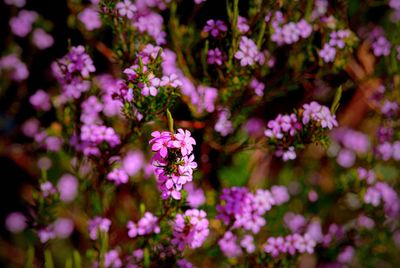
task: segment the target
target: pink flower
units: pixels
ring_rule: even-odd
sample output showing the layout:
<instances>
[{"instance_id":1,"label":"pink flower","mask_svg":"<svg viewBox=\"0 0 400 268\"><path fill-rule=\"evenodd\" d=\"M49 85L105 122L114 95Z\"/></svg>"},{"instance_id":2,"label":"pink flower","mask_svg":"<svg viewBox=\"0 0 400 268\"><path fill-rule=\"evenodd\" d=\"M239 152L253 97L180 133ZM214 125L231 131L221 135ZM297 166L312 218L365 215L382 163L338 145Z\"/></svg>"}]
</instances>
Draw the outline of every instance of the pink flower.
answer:
<instances>
[{"instance_id":1,"label":"pink flower","mask_svg":"<svg viewBox=\"0 0 400 268\"><path fill-rule=\"evenodd\" d=\"M171 133L169 132L164 132L160 133L159 131L156 131L151 134L151 136L155 137L153 139L149 141L150 144L153 143L152 147L152 151L160 153L161 157L166 158L168 154L168 150L171 139Z\"/></svg>"},{"instance_id":2,"label":"pink flower","mask_svg":"<svg viewBox=\"0 0 400 268\"><path fill-rule=\"evenodd\" d=\"M190 154L193 150L193 146L194 144L195 146L196 142L191 136L191 135L190 131L181 129L178 129L178 133L174 135L175 140L173 142L173 146L176 148L180 148L182 156L186 156Z\"/></svg>"},{"instance_id":3,"label":"pink flower","mask_svg":"<svg viewBox=\"0 0 400 268\"><path fill-rule=\"evenodd\" d=\"M129 0L125 0L122 2L117 3L116 8L117 9L119 14L123 17L128 17L126 18L131 19L134 17L135 13L137 10L136 6Z\"/></svg>"}]
</instances>

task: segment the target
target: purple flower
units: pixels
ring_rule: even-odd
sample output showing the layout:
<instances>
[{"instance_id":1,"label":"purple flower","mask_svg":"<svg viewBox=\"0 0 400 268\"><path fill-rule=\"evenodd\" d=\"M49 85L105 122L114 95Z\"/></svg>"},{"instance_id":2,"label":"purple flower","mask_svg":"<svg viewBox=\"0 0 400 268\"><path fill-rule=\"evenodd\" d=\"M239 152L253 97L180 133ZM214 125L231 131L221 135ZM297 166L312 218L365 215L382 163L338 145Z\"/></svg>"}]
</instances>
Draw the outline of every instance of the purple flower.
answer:
<instances>
[{"instance_id":1,"label":"purple flower","mask_svg":"<svg viewBox=\"0 0 400 268\"><path fill-rule=\"evenodd\" d=\"M38 15L35 11L21 10L16 17L11 18L9 22L10 27L12 31L16 36L21 37L25 37L31 32L33 23L37 20L38 16Z\"/></svg>"},{"instance_id":2,"label":"purple flower","mask_svg":"<svg viewBox=\"0 0 400 268\"><path fill-rule=\"evenodd\" d=\"M345 168L349 168L353 166L356 160L356 156L353 151L345 149L341 149L339 153L336 160L339 165Z\"/></svg>"},{"instance_id":3,"label":"purple flower","mask_svg":"<svg viewBox=\"0 0 400 268\"><path fill-rule=\"evenodd\" d=\"M157 45L165 44L166 42L166 34L162 29L162 28L164 24L163 18L160 14L152 12L145 12L146 15L142 15L136 19L133 24L138 30L138 31L142 33L146 33L152 37L155 41Z\"/></svg>"},{"instance_id":4,"label":"purple flower","mask_svg":"<svg viewBox=\"0 0 400 268\"><path fill-rule=\"evenodd\" d=\"M262 97L264 95L264 91L265 87L264 83L263 83L259 81L255 78L254 77L250 83L250 88L252 88L255 92L256 95Z\"/></svg>"},{"instance_id":5,"label":"purple flower","mask_svg":"<svg viewBox=\"0 0 400 268\"><path fill-rule=\"evenodd\" d=\"M355 251L353 247L351 246L346 246L339 254L337 257L338 262L345 264L350 263L354 255Z\"/></svg>"},{"instance_id":6,"label":"purple flower","mask_svg":"<svg viewBox=\"0 0 400 268\"><path fill-rule=\"evenodd\" d=\"M121 168L117 168L111 171L111 172L107 174L107 179L114 182L117 185L124 184L128 182L129 178L128 174Z\"/></svg>"},{"instance_id":7,"label":"purple flower","mask_svg":"<svg viewBox=\"0 0 400 268\"><path fill-rule=\"evenodd\" d=\"M134 238L137 236L142 236L147 235L152 233L156 233L156 234L160 232L160 228L158 225L158 218L153 215L152 213L148 212L146 212L143 217L139 220L137 224L131 221L130 220L127 224L128 232L128 236L132 238Z\"/></svg>"},{"instance_id":8,"label":"purple flower","mask_svg":"<svg viewBox=\"0 0 400 268\"><path fill-rule=\"evenodd\" d=\"M196 145L196 141L191 137L191 133L188 130L178 129L178 133L174 134L174 139L175 139L172 144L176 148L180 149L181 151L182 156L186 156L190 154L193 150L193 145Z\"/></svg>"},{"instance_id":9,"label":"purple flower","mask_svg":"<svg viewBox=\"0 0 400 268\"><path fill-rule=\"evenodd\" d=\"M11 79L17 82L20 82L28 78L29 74L29 72L27 66L14 54L10 54L0 58L0 71L1 71L5 70L10 72Z\"/></svg>"},{"instance_id":10,"label":"purple flower","mask_svg":"<svg viewBox=\"0 0 400 268\"><path fill-rule=\"evenodd\" d=\"M225 32L227 31L227 27L224 23L223 21L219 20L215 21L211 19L209 20L208 20L203 30L206 32L210 32L210 33L213 37L217 37L219 36L221 32Z\"/></svg>"},{"instance_id":11,"label":"purple flower","mask_svg":"<svg viewBox=\"0 0 400 268\"><path fill-rule=\"evenodd\" d=\"M284 216L284 222L288 227L291 231L293 233L298 233L305 227L306 223L306 221L303 215L299 214L296 214L291 212L287 212Z\"/></svg>"},{"instance_id":12,"label":"purple flower","mask_svg":"<svg viewBox=\"0 0 400 268\"><path fill-rule=\"evenodd\" d=\"M166 158L168 154L168 147L169 149L171 143L172 137L171 133L165 131L160 133L159 131L155 131L150 135L154 138L153 139L149 141L149 145L153 143L152 147L152 151L155 152L159 152L160 156L164 158Z\"/></svg>"},{"instance_id":13,"label":"purple flower","mask_svg":"<svg viewBox=\"0 0 400 268\"><path fill-rule=\"evenodd\" d=\"M66 203L70 202L74 200L78 192L78 190L79 184L77 178L70 174L64 174L59 180L57 186L57 188L60 194L60 200L61 200Z\"/></svg>"},{"instance_id":14,"label":"purple flower","mask_svg":"<svg viewBox=\"0 0 400 268\"><path fill-rule=\"evenodd\" d=\"M224 234L224 236L218 242L218 244L221 250L224 254L226 256L232 258L240 256L242 253L242 251L240 247L237 243L237 238L232 232L228 231Z\"/></svg>"},{"instance_id":15,"label":"purple flower","mask_svg":"<svg viewBox=\"0 0 400 268\"><path fill-rule=\"evenodd\" d=\"M248 254L249 253L253 253L255 250L256 249L254 244L254 240L253 236L249 235L245 235L242 239L240 243L241 247L245 248Z\"/></svg>"},{"instance_id":16,"label":"purple flower","mask_svg":"<svg viewBox=\"0 0 400 268\"><path fill-rule=\"evenodd\" d=\"M209 233L208 225L208 221L206 217L206 212L202 210L193 209L185 210L185 214L177 214L173 223L173 238L171 242L180 250L184 250L186 244L191 249L199 248L203 244Z\"/></svg>"},{"instance_id":17,"label":"purple flower","mask_svg":"<svg viewBox=\"0 0 400 268\"><path fill-rule=\"evenodd\" d=\"M53 195L57 193L56 189L50 181L46 181L46 182L41 183L40 187L43 197L46 198Z\"/></svg>"},{"instance_id":18,"label":"purple flower","mask_svg":"<svg viewBox=\"0 0 400 268\"><path fill-rule=\"evenodd\" d=\"M358 226L365 228L370 230L374 228L375 224L375 223L373 219L368 217L364 215L360 215L357 219L357 222Z\"/></svg>"},{"instance_id":19,"label":"purple flower","mask_svg":"<svg viewBox=\"0 0 400 268\"><path fill-rule=\"evenodd\" d=\"M188 193L187 198L186 200L191 208L197 208L205 203L205 196L204 191L200 188L196 188L193 183L188 183L186 184L185 184L184 188L187 192Z\"/></svg>"},{"instance_id":20,"label":"purple flower","mask_svg":"<svg viewBox=\"0 0 400 268\"><path fill-rule=\"evenodd\" d=\"M390 53L391 48L391 44L384 36L380 36L373 42L371 46L373 51L373 54L378 57L381 56L388 56Z\"/></svg>"},{"instance_id":21,"label":"purple flower","mask_svg":"<svg viewBox=\"0 0 400 268\"><path fill-rule=\"evenodd\" d=\"M50 225L46 227L39 230L38 231L38 235L40 240L43 244L57 237L54 231L54 226L52 225Z\"/></svg>"},{"instance_id":22,"label":"purple flower","mask_svg":"<svg viewBox=\"0 0 400 268\"><path fill-rule=\"evenodd\" d=\"M318 54L326 63L333 62L335 58L336 54L336 49L328 44L324 44L323 49L321 49L318 53Z\"/></svg>"},{"instance_id":23,"label":"purple flower","mask_svg":"<svg viewBox=\"0 0 400 268\"><path fill-rule=\"evenodd\" d=\"M101 27L103 25L102 24L99 12L94 8L92 7L88 7L78 14L78 18L83 24L88 31L92 31ZM120 4L119 2L117 5Z\"/></svg>"},{"instance_id":24,"label":"purple flower","mask_svg":"<svg viewBox=\"0 0 400 268\"><path fill-rule=\"evenodd\" d=\"M316 245L316 243L307 232L304 236L299 236L295 244L296 249L301 253L303 253L308 252L306 253L312 254Z\"/></svg>"},{"instance_id":25,"label":"purple flower","mask_svg":"<svg viewBox=\"0 0 400 268\"><path fill-rule=\"evenodd\" d=\"M120 258L119 259L119 254L117 250L111 250L107 252L106 251L104 258L104 264L106 268L118 268L122 267L122 262Z\"/></svg>"},{"instance_id":26,"label":"purple flower","mask_svg":"<svg viewBox=\"0 0 400 268\"><path fill-rule=\"evenodd\" d=\"M215 64L221 66L223 63L223 55L221 51L217 48L213 49L208 50L207 57L207 63L210 64Z\"/></svg>"},{"instance_id":27,"label":"purple flower","mask_svg":"<svg viewBox=\"0 0 400 268\"><path fill-rule=\"evenodd\" d=\"M40 122L35 118L30 118L22 124L21 129L24 135L28 137L32 138L39 132Z\"/></svg>"},{"instance_id":28,"label":"purple flower","mask_svg":"<svg viewBox=\"0 0 400 268\"><path fill-rule=\"evenodd\" d=\"M275 201L275 204L278 205L282 204L288 201L290 198L289 194L286 187L285 186L281 186L275 185L276 186L272 186L271 191L273 197Z\"/></svg>"},{"instance_id":29,"label":"purple flower","mask_svg":"<svg viewBox=\"0 0 400 268\"><path fill-rule=\"evenodd\" d=\"M247 66L253 65L258 59L259 53L258 49L254 41L244 36L242 36L240 41L239 50L235 53L234 57L239 60L242 67Z\"/></svg>"},{"instance_id":30,"label":"purple flower","mask_svg":"<svg viewBox=\"0 0 400 268\"><path fill-rule=\"evenodd\" d=\"M88 229L90 238L93 240L97 240L98 238L98 233L101 232L108 233L109 229L111 225L111 221L110 220L106 218L102 218L98 216L96 216L96 217L90 220L88 224Z\"/></svg>"},{"instance_id":31,"label":"purple flower","mask_svg":"<svg viewBox=\"0 0 400 268\"><path fill-rule=\"evenodd\" d=\"M238 16L237 27L240 32L241 33L243 34L249 31L250 28L248 24L247 23L247 19L241 16Z\"/></svg>"},{"instance_id":32,"label":"purple flower","mask_svg":"<svg viewBox=\"0 0 400 268\"><path fill-rule=\"evenodd\" d=\"M230 117L230 113L227 109L223 108L222 108L219 113L218 116L219 116L214 128L216 132L220 133L221 136L226 136L230 134L234 131L232 123L229 119Z\"/></svg>"},{"instance_id":33,"label":"purple flower","mask_svg":"<svg viewBox=\"0 0 400 268\"><path fill-rule=\"evenodd\" d=\"M377 205L378 207L381 201L381 193L374 187L369 187L366 192L364 196L364 201L366 204L370 204L376 207Z\"/></svg>"},{"instance_id":34,"label":"purple flower","mask_svg":"<svg viewBox=\"0 0 400 268\"><path fill-rule=\"evenodd\" d=\"M27 225L27 219L22 213L18 212L13 212L9 214L8 214L5 220L5 226L7 230L13 233L19 233L26 229Z\"/></svg>"},{"instance_id":35,"label":"purple flower","mask_svg":"<svg viewBox=\"0 0 400 268\"><path fill-rule=\"evenodd\" d=\"M309 104L304 104L303 107L304 110L302 116L302 120L303 124L308 124L311 120L314 121L318 124L323 128L326 128L331 129L338 126L335 115L332 115L328 107L321 105L314 101Z\"/></svg>"},{"instance_id":36,"label":"purple flower","mask_svg":"<svg viewBox=\"0 0 400 268\"><path fill-rule=\"evenodd\" d=\"M298 22L297 23L297 28L299 32L299 34L303 39L308 38L311 34L313 29L312 28L312 27L306 20L302 19Z\"/></svg>"},{"instance_id":37,"label":"purple flower","mask_svg":"<svg viewBox=\"0 0 400 268\"><path fill-rule=\"evenodd\" d=\"M69 237L72 233L74 229L74 224L72 220L67 218L58 218L54 223L54 232L57 238L65 239Z\"/></svg>"},{"instance_id":38,"label":"purple flower","mask_svg":"<svg viewBox=\"0 0 400 268\"><path fill-rule=\"evenodd\" d=\"M137 10L136 6L129 0L124 0L123 2L119 2L116 4L116 8L118 11L119 15L123 17L127 17L129 19L133 19L134 16Z\"/></svg>"},{"instance_id":39,"label":"purple flower","mask_svg":"<svg viewBox=\"0 0 400 268\"><path fill-rule=\"evenodd\" d=\"M137 150L138 151L132 151L128 152L126 156L123 158L122 163L122 167L125 172L130 176L134 176L135 175L144 167L145 161L143 153L141 151Z\"/></svg>"},{"instance_id":40,"label":"purple flower","mask_svg":"<svg viewBox=\"0 0 400 268\"><path fill-rule=\"evenodd\" d=\"M265 252L270 254L274 257L277 257L281 252L284 246L285 241L284 240L282 237L276 237L278 238L273 237L269 237L267 240L267 241L263 248Z\"/></svg>"},{"instance_id":41,"label":"purple flower","mask_svg":"<svg viewBox=\"0 0 400 268\"><path fill-rule=\"evenodd\" d=\"M394 116L397 115L397 114L399 110L399 106L397 102L393 101L385 100L381 108L382 115L383 114L388 117Z\"/></svg>"},{"instance_id":42,"label":"purple flower","mask_svg":"<svg viewBox=\"0 0 400 268\"><path fill-rule=\"evenodd\" d=\"M40 28L33 30L32 41L36 47L43 50L44 49L46 49L52 46L54 42L54 38L49 34L44 31L44 30Z\"/></svg>"},{"instance_id":43,"label":"purple flower","mask_svg":"<svg viewBox=\"0 0 400 268\"><path fill-rule=\"evenodd\" d=\"M33 107L38 110L49 111L51 108L50 98L48 94L44 91L40 89L39 88L29 99L29 100Z\"/></svg>"}]
</instances>

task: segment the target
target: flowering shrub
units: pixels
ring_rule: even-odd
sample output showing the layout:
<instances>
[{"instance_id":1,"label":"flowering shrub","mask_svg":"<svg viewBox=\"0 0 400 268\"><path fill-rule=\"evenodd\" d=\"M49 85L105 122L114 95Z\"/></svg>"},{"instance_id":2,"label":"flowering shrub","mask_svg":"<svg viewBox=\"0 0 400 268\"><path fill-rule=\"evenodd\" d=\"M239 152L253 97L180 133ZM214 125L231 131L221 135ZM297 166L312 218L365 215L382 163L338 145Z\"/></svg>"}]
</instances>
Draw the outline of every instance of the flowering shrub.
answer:
<instances>
[{"instance_id":1,"label":"flowering shrub","mask_svg":"<svg viewBox=\"0 0 400 268\"><path fill-rule=\"evenodd\" d=\"M1 52L0 56L1 136L0 150L4 164L2 220L0 236L0 265L7 267L340 267L398 267L400 243L400 172L398 168L400 157L400 38L400 0L375 2L314 0L300 1L122 0L58 1L54 6L23 0L3 0L2 5Z\"/></svg>"}]
</instances>

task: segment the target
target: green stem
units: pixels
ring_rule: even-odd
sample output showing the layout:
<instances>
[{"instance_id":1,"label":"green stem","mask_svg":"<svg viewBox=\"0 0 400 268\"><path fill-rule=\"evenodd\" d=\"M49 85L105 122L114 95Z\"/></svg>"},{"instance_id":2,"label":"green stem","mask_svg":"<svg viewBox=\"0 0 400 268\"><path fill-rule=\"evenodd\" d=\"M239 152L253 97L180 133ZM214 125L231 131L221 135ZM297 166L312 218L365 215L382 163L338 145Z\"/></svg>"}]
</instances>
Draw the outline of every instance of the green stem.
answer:
<instances>
[{"instance_id":1,"label":"green stem","mask_svg":"<svg viewBox=\"0 0 400 268\"><path fill-rule=\"evenodd\" d=\"M169 130L171 133L172 134L174 133L174 129L173 124L174 124L172 115L169 110L168 108L166 111L168 122Z\"/></svg>"},{"instance_id":2,"label":"green stem","mask_svg":"<svg viewBox=\"0 0 400 268\"><path fill-rule=\"evenodd\" d=\"M262 20L261 23L262 23L258 38L257 42L257 46L260 51L263 41L263 40L265 33L266 28L266 24L264 20Z\"/></svg>"}]
</instances>

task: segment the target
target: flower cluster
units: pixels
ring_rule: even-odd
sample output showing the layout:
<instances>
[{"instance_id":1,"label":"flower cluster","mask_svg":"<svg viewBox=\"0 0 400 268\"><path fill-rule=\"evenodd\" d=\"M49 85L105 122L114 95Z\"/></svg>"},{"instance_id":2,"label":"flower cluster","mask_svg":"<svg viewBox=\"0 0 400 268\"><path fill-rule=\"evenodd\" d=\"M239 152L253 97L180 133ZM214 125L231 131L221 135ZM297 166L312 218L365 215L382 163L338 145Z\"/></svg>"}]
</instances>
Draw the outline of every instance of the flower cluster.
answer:
<instances>
[{"instance_id":1,"label":"flower cluster","mask_svg":"<svg viewBox=\"0 0 400 268\"><path fill-rule=\"evenodd\" d=\"M177 214L173 223L173 233L172 244L176 245L179 250L184 250L186 244L191 249L199 248L203 244L209 233L209 229L208 227L209 223L206 217L206 212L202 210L194 209L186 210L184 214Z\"/></svg>"},{"instance_id":2,"label":"flower cluster","mask_svg":"<svg viewBox=\"0 0 400 268\"><path fill-rule=\"evenodd\" d=\"M247 188L241 187L224 188L220 198L220 203L217 207L218 214L216 218L223 221L226 226L232 224L232 228L242 228L245 230L250 231L256 234L266 223L263 215L275 205L279 205L289 200L289 196L285 187L281 186L273 186L270 191L266 190L258 189L254 194L249 192Z\"/></svg>"},{"instance_id":3,"label":"flower cluster","mask_svg":"<svg viewBox=\"0 0 400 268\"><path fill-rule=\"evenodd\" d=\"M273 33L271 36L271 40L281 46L282 45L287 44L289 45L298 42L301 38L304 39L308 38L311 34L313 30L312 27L306 20L302 19L296 23L294 22L289 22L285 24L281 24L284 22L283 16L281 12L276 12L274 19L271 24L273 29Z\"/></svg>"},{"instance_id":4,"label":"flower cluster","mask_svg":"<svg viewBox=\"0 0 400 268\"><path fill-rule=\"evenodd\" d=\"M100 155L100 150L99 145L106 143L111 147L115 147L121 143L119 136L112 127L108 127L103 125L83 125L81 129L80 138L81 143L76 147L80 150L86 155Z\"/></svg>"},{"instance_id":5,"label":"flower cluster","mask_svg":"<svg viewBox=\"0 0 400 268\"><path fill-rule=\"evenodd\" d=\"M15 81L20 82L28 78L29 74L29 71L25 63L24 63L19 59L17 55L13 54L9 54L0 58L0 72L3 76L3 73L9 73L11 79Z\"/></svg>"},{"instance_id":6,"label":"flower cluster","mask_svg":"<svg viewBox=\"0 0 400 268\"><path fill-rule=\"evenodd\" d=\"M109 229L110 229L111 223L110 219L104 218L102 218L98 216L96 216L96 217L90 220L88 224L88 229L89 235L92 240L97 240L98 238L98 234L101 233L108 233Z\"/></svg>"},{"instance_id":7,"label":"flower cluster","mask_svg":"<svg viewBox=\"0 0 400 268\"><path fill-rule=\"evenodd\" d=\"M307 253L312 254L316 245L316 240L315 242L307 232L306 234L302 235L296 234L288 235L285 237L269 237L263 247L265 252L272 255L273 257L277 257L281 254L288 254L293 255L297 253Z\"/></svg>"},{"instance_id":8,"label":"flower cluster","mask_svg":"<svg viewBox=\"0 0 400 268\"><path fill-rule=\"evenodd\" d=\"M165 199L171 197L178 200L181 199L181 191L183 186L188 182L192 181L193 169L197 168L197 164L194 160L194 155L192 155L193 147L197 142L191 137L191 134L188 130L178 129L177 133L174 134L166 131L162 132L156 131L151 134L153 138L149 142L152 146L152 151L157 153L152 157L152 163L155 168L154 174L155 174L162 198Z\"/></svg>"},{"instance_id":9,"label":"flower cluster","mask_svg":"<svg viewBox=\"0 0 400 268\"><path fill-rule=\"evenodd\" d=\"M84 47L81 45L76 47L72 47L70 52L62 58L52 64L53 73L58 80L63 90L63 96L67 99L78 99L82 93L88 91L90 87L90 83L87 79L96 69L91 58L86 52Z\"/></svg>"},{"instance_id":10,"label":"flower cluster","mask_svg":"<svg viewBox=\"0 0 400 268\"><path fill-rule=\"evenodd\" d=\"M352 36L350 30L344 29L346 30L340 30L331 32L330 34L330 38L328 42L324 44L323 48L318 52L318 54L326 63L331 62L333 62L336 56L336 48L339 49L344 49L346 44L347 39Z\"/></svg>"},{"instance_id":11,"label":"flower cluster","mask_svg":"<svg viewBox=\"0 0 400 268\"><path fill-rule=\"evenodd\" d=\"M134 238L137 236L142 236L147 235L152 233L156 233L156 234L160 232L160 228L158 225L158 218L153 215L152 213L148 212L146 212L143 217L139 220L137 224L131 221L130 220L127 224L128 232L128 236L132 238Z\"/></svg>"},{"instance_id":12,"label":"flower cluster","mask_svg":"<svg viewBox=\"0 0 400 268\"><path fill-rule=\"evenodd\" d=\"M312 103L306 104L303 105L302 120L303 124L307 124L311 122L312 122L318 126L325 128L331 129L338 126L338 124L336 120L336 116L332 114L328 107L321 105L314 101Z\"/></svg>"},{"instance_id":13,"label":"flower cluster","mask_svg":"<svg viewBox=\"0 0 400 268\"><path fill-rule=\"evenodd\" d=\"M264 62L265 58L264 59L264 54L259 52L257 46L253 40L245 36L242 36L240 40L239 49L235 54L234 57L238 60L239 60L242 67L254 65L257 62L261 64Z\"/></svg>"},{"instance_id":14,"label":"flower cluster","mask_svg":"<svg viewBox=\"0 0 400 268\"><path fill-rule=\"evenodd\" d=\"M384 210L387 216L391 218L395 218L400 215L400 198L396 192L391 186L384 182L377 182L377 183L367 188L367 190L364 196L364 201L366 204L370 204L376 207L380 205L382 199L384 204Z\"/></svg>"},{"instance_id":15,"label":"flower cluster","mask_svg":"<svg viewBox=\"0 0 400 268\"><path fill-rule=\"evenodd\" d=\"M304 104L301 111L297 114L293 113L288 115L283 115L279 114L274 120L270 120L267 125L267 129L264 131L264 135L269 138L270 142L276 145L275 155L282 158L285 161L296 159L296 154L294 145L296 145L296 135L299 134L307 133L307 130L317 131L318 128L322 130L327 128L328 129L338 126L338 124L335 117L327 107L319 104L314 101L309 104Z\"/></svg>"}]
</instances>

